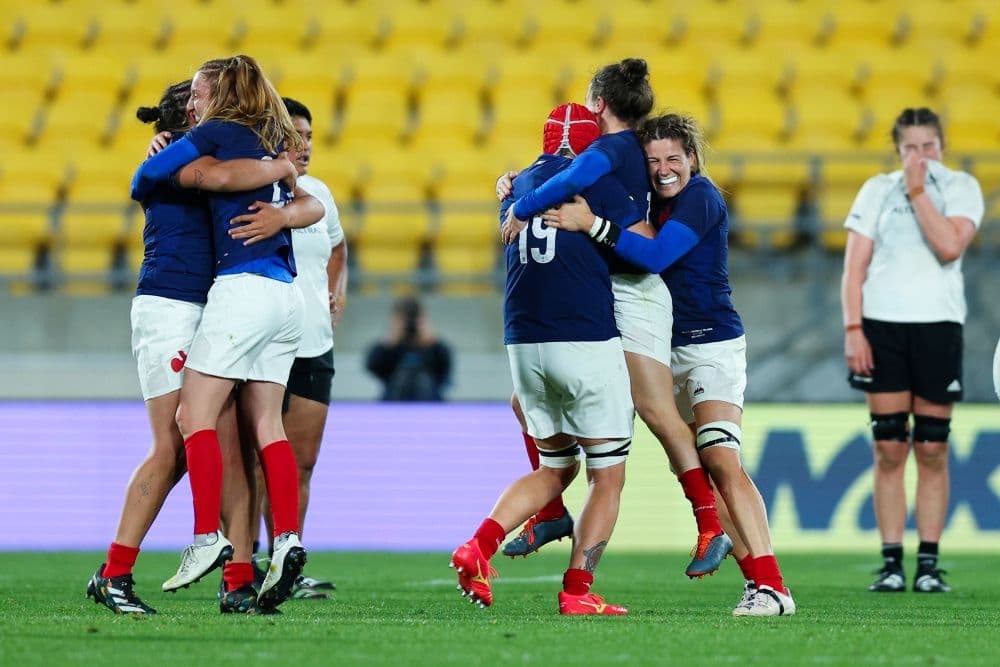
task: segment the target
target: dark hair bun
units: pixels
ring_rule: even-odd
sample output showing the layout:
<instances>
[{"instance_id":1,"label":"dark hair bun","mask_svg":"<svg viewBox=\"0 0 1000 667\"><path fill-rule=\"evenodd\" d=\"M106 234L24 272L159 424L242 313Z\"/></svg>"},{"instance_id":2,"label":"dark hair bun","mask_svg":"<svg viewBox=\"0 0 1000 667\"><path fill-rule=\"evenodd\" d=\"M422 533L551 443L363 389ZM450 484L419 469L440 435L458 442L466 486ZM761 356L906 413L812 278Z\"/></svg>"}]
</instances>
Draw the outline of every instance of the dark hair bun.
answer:
<instances>
[{"instance_id":1,"label":"dark hair bun","mask_svg":"<svg viewBox=\"0 0 1000 667\"><path fill-rule=\"evenodd\" d=\"M153 123L159 121L162 117L160 107L139 107L136 112L137 119L144 123Z\"/></svg>"},{"instance_id":2,"label":"dark hair bun","mask_svg":"<svg viewBox=\"0 0 1000 667\"><path fill-rule=\"evenodd\" d=\"M630 84L644 79L648 74L648 67L647 63L644 59L636 58L629 58L621 61L619 67L621 73L626 83Z\"/></svg>"}]
</instances>

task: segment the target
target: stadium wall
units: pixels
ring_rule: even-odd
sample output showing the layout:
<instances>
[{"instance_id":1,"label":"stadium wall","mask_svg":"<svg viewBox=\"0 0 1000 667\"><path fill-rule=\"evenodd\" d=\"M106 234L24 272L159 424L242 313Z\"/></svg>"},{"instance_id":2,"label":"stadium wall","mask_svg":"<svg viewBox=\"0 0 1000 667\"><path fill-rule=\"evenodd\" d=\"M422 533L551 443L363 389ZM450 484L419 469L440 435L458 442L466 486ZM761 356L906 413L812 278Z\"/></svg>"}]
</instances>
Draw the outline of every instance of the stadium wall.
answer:
<instances>
[{"instance_id":1,"label":"stadium wall","mask_svg":"<svg viewBox=\"0 0 1000 667\"><path fill-rule=\"evenodd\" d=\"M332 405L321 460L313 475L310 511L304 534L306 544L315 549L446 550L467 539L508 483L528 470L519 429L505 403L379 404L345 402ZM104 549L113 537L126 482L150 441L146 416L141 402L24 402L0 402L0 523L0 550L53 549ZM745 412L743 458L766 501L777 551L874 551L879 543L871 502L871 456L866 411L861 405L750 405ZM953 432L951 509L942 545L948 551L997 551L1000 547L1000 415L994 406L963 405L957 408ZM690 510L660 448L639 423L612 549L633 550L690 550L696 533ZM191 502L186 479L173 491L143 548L177 550L190 539ZM581 506L586 486L580 478L568 494L567 503L574 512ZM908 495L912 502L915 470L908 471ZM911 518L907 544L915 541Z\"/></svg>"}]
</instances>

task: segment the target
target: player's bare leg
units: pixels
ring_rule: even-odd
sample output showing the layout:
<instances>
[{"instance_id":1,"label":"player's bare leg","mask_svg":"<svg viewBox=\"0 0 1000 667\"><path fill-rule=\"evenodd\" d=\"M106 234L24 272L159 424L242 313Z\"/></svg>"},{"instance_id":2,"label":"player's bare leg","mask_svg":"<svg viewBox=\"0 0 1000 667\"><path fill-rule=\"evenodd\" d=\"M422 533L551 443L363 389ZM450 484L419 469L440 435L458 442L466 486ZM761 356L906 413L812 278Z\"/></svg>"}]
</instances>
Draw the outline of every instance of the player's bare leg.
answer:
<instances>
[{"instance_id":1,"label":"player's bare leg","mask_svg":"<svg viewBox=\"0 0 1000 667\"><path fill-rule=\"evenodd\" d=\"M903 539L907 514L905 487L905 466L910 451L909 416L912 400L910 391L898 392L879 392L866 394L869 411L873 416L873 454L874 458L873 477L873 505L880 535L883 566L878 572L878 577L867 589L873 592L903 592L906 586L903 564Z\"/></svg>"},{"instance_id":2,"label":"player's bare leg","mask_svg":"<svg viewBox=\"0 0 1000 667\"><path fill-rule=\"evenodd\" d=\"M235 385L234 380L204 374L189 367L186 369L176 416L178 428L184 438L185 452L194 505L194 541L184 552L177 573L162 585L163 591L175 591L196 582L209 572L222 565L232 557L233 547L220 530L220 519L223 476L223 464L218 432L219 419Z\"/></svg>"},{"instance_id":3,"label":"player's bare leg","mask_svg":"<svg viewBox=\"0 0 1000 667\"><path fill-rule=\"evenodd\" d=\"M134 471L128 483L115 539L109 548L106 561L95 572L88 583L87 593L96 603L103 604L116 613L139 614L155 614L156 610L143 602L133 590L132 570L139 552L139 547L167 496L185 471L184 447L174 419L179 397L179 390L147 400L146 405L153 437L153 442L145 458Z\"/></svg>"},{"instance_id":4,"label":"player's bare leg","mask_svg":"<svg viewBox=\"0 0 1000 667\"><path fill-rule=\"evenodd\" d=\"M538 469L518 479L504 490L489 515L478 528L472 539L461 545L453 553L449 565L455 569L458 576L458 587L471 601L483 607L491 605L493 600L490 578L497 575L489 563L505 536L518 525L534 514L535 510L563 492L577 475L579 448L575 438L561 433L538 442L539 450L545 461Z\"/></svg>"},{"instance_id":5,"label":"player's bare leg","mask_svg":"<svg viewBox=\"0 0 1000 667\"><path fill-rule=\"evenodd\" d=\"M603 441L581 440L588 455L587 473L589 488L588 494L575 529L573 549L569 565L563 579L563 590L559 595L560 614L579 615L618 615L627 614L627 608L606 603L602 597L590 591L596 569L612 534L619 513L621 494L625 479L625 459L627 455L628 441ZM608 459L593 457L594 451L602 451L603 456L607 456L607 449L621 447L624 443L624 450L621 454ZM606 465L605 460L610 460L612 465Z\"/></svg>"},{"instance_id":6,"label":"player's bare leg","mask_svg":"<svg viewBox=\"0 0 1000 667\"><path fill-rule=\"evenodd\" d=\"M133 473L126 489L125 498L115 538L115 543L137 549L147 533L170 491L185 472L184 445L174 419L179 399L179 390L145 401L153 439L149 452Z\"/></svg>"},{"instance_id":7,"label":"player's bare leg","mask_svg":"<svg viewBox=\"0 0 1000 667\"><path fill-rule=\"evenodd\" d=\"M227 537L233 544L233 559L224 565L222 586L220 590L220 609L222 613L257 613L257 595L253 585L253 571L251 562L253 538L250 521L254 491L254 481L251 476L256 457L254 442L242 442L238 431L236 401L230 400L224 408L218 423L218 433L223 461L223 474L221 516L221 523Z\"/></svg>"},{"instance_id":8,"label":"player's bare leg","mask_svg":"<svg viewBox=\"0 0 1000 667\"><path fill-rule=\"evenodd\" d=\"M329 410L329 405L293 394L288 395L288 409L283 416L283 425L297 462L299 479L299 520L300 536L302 535L309 501L311 477L317 462ZM336 588L331 582L302 575L293 588L293 597L317 599L328 598L329 592Z\"/></svg>"},{"instance_id":9,"label":"player's bare leg","mask_svg":"<svg viewBox=\"0 0 1000 667\"><path fill-rule=\"evenodd\" d=\"M520 533L506 544L503 549L503 554L512 557L521 556L526 557L551 541L560 541L565 537L572 537L574 526L573 519L564 505L561 493L543 506L527 520ZM539 457L537 445L532 437L528 435L526 422L517 394L513 393L511 399L511 407L521 427L527 453L533 470L539 469Z\"/></svg>"},{"instance_id":10,"label":"player's bare leg","mask_svg":"<svg viewBox=\"0 0 1000 667\"><path fill-rule=\"evenodd\" d=\"M694 409L698 441L703 444L700 455L727 507L736 530L752 558L748 568L757 587L757 591L747 604L738 606L734 610L735 615L790 615L795 613L795 605L784 583L772 546L765 505L758 490L742 467L739 454L742 411L739 406L723 401L710 400L695 404Z\"/></svg>"},{"instance_id":11,"label":"player's bare leg","mask_svg":"<svg viewBox=\"0 0 1000 667\"><path fill-rule=\"evenodd\" d=\"M941 576L943 571L937 567L938 546L947 517L950 487L948 464L948 442L952 404L937 404L915 396L913 410L914 415L913 448L917 466L916 522L920 543L918 549L918 568L914 583L914 590L918 592L947 592L951 590Z\"/></svg>"}]
</instances>

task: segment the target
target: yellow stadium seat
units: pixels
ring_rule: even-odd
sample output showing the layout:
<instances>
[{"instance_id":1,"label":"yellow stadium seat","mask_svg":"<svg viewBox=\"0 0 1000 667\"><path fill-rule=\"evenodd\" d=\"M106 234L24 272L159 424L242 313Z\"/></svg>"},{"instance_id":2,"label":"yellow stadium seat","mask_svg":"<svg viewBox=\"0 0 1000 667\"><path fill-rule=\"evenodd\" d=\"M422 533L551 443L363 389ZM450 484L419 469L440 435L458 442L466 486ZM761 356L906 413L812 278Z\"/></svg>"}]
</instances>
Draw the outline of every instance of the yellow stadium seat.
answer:
<instances>
[{"instance_id":1,"label":"yellow stadium seat","mask_svg":"<svg viewBox=\"0 0 1000 667\"><path fill-rule=\"evenodd\" d=\"M910 23L911 41L944 50L950 50L974 44L985 27L987 20L986 8L964 3L950 3L946 10L938 2L917 2L905 4L902 10L904 15Z\"/></svg>"},{"instance_id":2,"label":"yellow stadium seat","mask_svg":"<svg viewBox=\"0 0 1000 667\"><path fill-rule=\"evenodd\" d=\"M835 90L839 92L848 90L862 77L862 59L852 52L841 52L831 49L810 48L786 53L781 59L792 73L790 80L793 96L798 87L814 92L820 89Z\"/></svg>"},{"instance_id":3,"label":"yellow stadium seat","mask_svg":"<svg viewBox=\"0 0 1000 667\"><path fill-rule=\"evenodd\" d=\"M480 274L491 271L496 268L499 254L502 246L498 243L492 246L455 246L450 244L443 238L434 250L434 260L436 268L445 275L455 275L459 276Z\"/></svg>"},{"instance_id":4,"label":"yellow stadium seat","mask_svg":"<svg viewBox=\"0 0 1000 667\"><path fill-rule=\"evenodd\" d=\"M735 220L734 229L738 234L741 244L782 249L790 247L796 240L794 225L800 194L797 188L791 187L758 186L748 187L740 187L735 200Z\"/></svg>"},{"instance_id":5,"label":"yellow stadium seat","mask_svg":"<svg viewBox=\"0 0 1000 667\"><path fill-rule=\"evenodd\" d=\"M19 49L28 52L38 52L55 49L78 50L85 46L88 38L96 35L96 26L90 19L90 11L86 4L25 2L5 17L10 19L8 33L5 37Z\"/></svg>"},{"instance_id":6,"label":"yellow stadium seat","mask_svg":"<svg viewBox=\"0 0 1000 667\"><path fill-rule=\"evenodd\" d=\"M853 148L862 135L864 117L863 108L857 100L844 91L817 82L808 86L802 85L797 86L792 108L794 121L793 132L788 147L797 150L817 151L830 150L849 150Z\"/></svg>"},{"instance_id":7,"label":"yellow stadium seat","mask_svg":"<svg viewBox=\"0 0 1000 667\"><path fill-rule=\"evenodd\" d=\"M369 51L383 42L387 35L390 26L384 24L377 4L372 2L343 2L329 5L319 12L316 8L318 3L305 2L299 10L289 6L289 12L307 13L316 20L319 29L314 38L314 48L320 51L329 46L348 46L355 51Z\"/></svg>"},{"instance_id":8,"label":"yellow stadium seat","mask_svg":"<svg viewBox=\"0 0 1000 667\"><path fill-rule=\"evenodd\" d=\"M679 3L652 3L636 2L630 4L626 10L616 10L608 13L611 29L605 48L612 51L631 48L636 49L634 53L648 54L647 58L652 57L655 49L665 49L668 36L675 17L680 12ZM643 44L646 48L637 48L637 44Z\"/></svg>"},{"instance_id":9,"label":"yellow stadium seat","mask_svg":"<svg viewBox=\"0 0 1000 667\"><path fill-rule=\"evenodd\" d=\"M103 140L109 137L115 105L114 95L105 90L87 90L63 95L50 107L45 117L44 130L41 137L41 147L51 150L97 150Z\"/></svg>"},{"instance_id":10,"label":"yellow stadium seat","mask_svg":"<svg viewBox=\"0 0 1000 667\"><path fill-rule=\"evenodd\" d=\"M822 190L818 199L818 211L821 228L820 232L822 246L831 251L842 251L846 244L847 233L843 226L861 184L856 188L839 186L827 187Z\"/></svg>"},{"instance_id":11,"label":"yellow stadium seat","mask_svg":"<svg viewBox=\"0 0 1000 667\"><path fill-rule=\"evenodd\" d=\"M362 225L359 231L361 242L369 246L415 246L429 237L429 214L425 194L421 188L407 181L394 178L383 180L375 180L367 186Z\"/></svg>"},{"instance_id":12,"label":"yellow stadium seat","mask_svg":"<svg viewBox=\"0 0 1000 667\"><path fill-rule=\"evenodd\" d=\"M753 4L748 17L744 34L751 47L767 51L773 54L797 52L814 44L821 33L822 17L821 13L809 10L797 2L762 2Z\"/></svg>"},{"instance_id":13,"label":"yellow stadium seat","mask_svg":"<svg viewBox=\"0 0 1000 667\"><path fill-rule=\"evenodd\" d=\"M391 246L373 245L361 240L357 245L352 245L351 251L357 258L359 268L363 271L375 274L390 275L409 274L417 270L420 259L420 248L416 246Z\"/></svg>"},{"instance_id":14,"label":"yellow stadium seat","mask_svg":"<svg viewBox=\"0 0 1000 667\"><path fill-rule=\"evenodd\" d=\"M830 4L824 19L832 29L825 43L827 47L845 50L862 45L872 45L880 47L892 46L895 40L906 36L902 29L904 25L901 13L890 4L884 4L877 2L839 2Z\"/></svg>"},{"instance_id":15,"label":"yellow stadium seat","mask_svg":"<svg viewBox=\"0 0 1000 667\"><path fill-rule=\"evenodd\" d=\"M770 153L763 156L753 155L741 155L735 181L746 187L763 185L768 186L782 186L803 189L808 188L813 179L813 162L810 158L797 155L780 152L776 154ZM710 161L710 168L714 166Z\"/></svg>"},{"instance_id":16,"label":"yellow stadium seat","mask_svg":"<svg viewBox=\"0 0 1000 667\"><path fill-rule=\"evenodd\" d=\"M195 44L206 55L205 59L221 57L238 53L237 47L239 42L240 28L233 7L224 3L199 3L194 11L172 7L167 12L164 31L168 36L165 47L167 53L190 50Z\"/></svg>"},{"instance_id":17,"label":"yellow stadium seat","mask_svg":"<svg viewBox=\"0 0 1000 667\"><path fill-rule=\"evenodd\" d=\"M0 275L12 275L25 274L31 271L34 267L37 256L37 249L29 247L4 247L0 249ZM6 224L6 221L0 218L0 224Z\"/></svg>"},{"instance_id":18,"label":"yellow stadium seat","mask_svg":"<svg viewBox=\"0 0 1000 667\"><path fill-rule=\"evenodd\" d=\"M746 46L751 35L750 13L746 7L733 5L723 2L684 3L680 13L675 19L671 30L679 44L687 48L727 48Z\"/></svg>"},{"instance_id":19,"label":"yellow stadium seat","mask_svg":"<svg viewBox=\"0 0 1000 667\"><path fill-rule=\"evenodd\" d=\"M409 109L406 91L392 87L371 87L359 83L353 87L347 101L343 127L338 139L338 150L351 150L357 148L365 148L369 150L378 150L382 147L396 145L404 138L409 124Z\"/></svg>"},{"instance_id":20,"label":"yellow stadium seat","mask_svg":"<svg viewBox=\"0 0 1000 667\"><path fill-rule=\"evenodd\" d=\"M549 113L558 103L555 98L553 89L543 81L522 81L505 77L491 88L493 123L492 132L505 136L516 133L523 133L536 136L540 146L543 128Z\"/></svg>"},{"instance_id":21,"label":"yellow stadium seat","mask_svg":"<svg viewBox=\"0 0 1000 667\"><path fill-rule=\"evenodd\" d=\"M459 18L461 29L461 39L460 46L463 51L508 51L522 44L526 36L527 10L524 4L515 2L468 2L464 0L454 0L447 5L454 7Z\"/></svg>"},{"instance_id":22,"label":"yellow stadium seat","mask_svg":"<svg viewBox=\"0 0 1000 667\"><path fill-rule=\"evenodd\" d=\"M431 147L448 146L458 150L467 149L480 139L483 131L484 116L482 94L474 89L456 89L444 96L433 89L425 87L422 92L417 117L417 125L412 145L414 149L421 152Z\"/></svg>"},{"instance_id":23,"label":"yellow stadium seat","mask_svg":"<svg viewBox=\"0 0 1000 667\"><path fill-rule=\"evenodd\" d=\"M403 50L411 53L415 50L440 50L456 46L460 41L463 28L461 18L449 9L429 3L409 2L382 2L379 11L379 23L385 27L386 34L384 48L391 50Z\"/></svg>"},{"instance_id":24,"label":"yellow stadium seat","mask_svg":"<svg viewBox=\"0 0 1000 667\"><path fill-rule=\"evenodd\" d=\"M602 7L600 11L585 11L560 2L532 2L527 4L525 32L526 49L542 49L546 54L556 50L564 50L575 51L595 48L612 32L608 9Z\"/></svg>"},{"instance_id":25,"label":"yellow stadium seat","mask_svg":"<svg viewBox=\"0 0 1000 667\"><path fill-rule=\"evenodd\" d=\"M780 148L790 135L792 123L787 105L774 94L760 88L752 83L742 81L738 83L725 85L718 91L718 100L721 123L720 130L713 143L719 148L730 150L772 150Z\"/></svg>"},{"instance_id":26,"label":"yellow stadium seat","mask_svg":"<svg viewBox=\"0 0 1000 667\"><path fill-rule=\"evenodd\" d=\"M856 193L867 179L880 173L887 173L900 168L899 161L892 153L886 152L881 156L873 156L862 153L857 155L849 155L826 156L821 163L818 179L823 186L837 190L852 190Z\"/></svg>"},{"instance_id":27,"label":"yellow stadium seat","mask_svg":"<svg viewBox=\"0 0 1000 667\"><path fill-rule=\"evenodd\" d=\"M953 149L982 150L997 150L1000 146L1000 125L996 122L1000 111L1000 95L978 86L953 86L948 88L943 118L946 146Z\"/></svg>"},{"instance_id":28,"label":"yellow stadium seat","mask_svg":"<svg viewBox=\"0 0 1000 667\"><path fill-rule=\"evenodd\" d=\"M137 55L153 49L164 36L165 27L164 22L165 14L161 8L143 6L138 3L101 3L99 11L92 11L91 18L96 20L99 30L96 47L107 53Z\"/></svg>"},{"instance_id":29,"label":"yellow stadium seat","mask_svg":"<svg viewBox=\"0 0 1000 667\"><path fill-rule=\"evenodd\" d=\"M36 123L40 122L40 117L42 106L41 90L11 88L4 90L3 107L0 111L0 135L15 144L23 144L27 138L32 133ZM0 155L0 161L4 157Z\"/></svg>"}]
</instances>

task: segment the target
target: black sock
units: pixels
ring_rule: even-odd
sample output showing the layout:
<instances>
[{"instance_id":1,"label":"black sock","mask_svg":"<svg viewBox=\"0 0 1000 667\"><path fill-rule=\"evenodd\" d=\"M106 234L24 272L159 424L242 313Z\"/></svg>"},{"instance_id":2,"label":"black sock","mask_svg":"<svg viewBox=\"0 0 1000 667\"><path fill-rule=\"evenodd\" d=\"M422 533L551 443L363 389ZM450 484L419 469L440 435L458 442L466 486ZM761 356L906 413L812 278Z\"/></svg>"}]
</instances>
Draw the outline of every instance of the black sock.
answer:
<instances>
[{"instance_id":1,"label":"black sock","mask_svg":"<svg viewBox=\"0 0 1000 667\"><path fill-rule=\"evenodd\" d=\"M924 570L936 569L938 557L938 543L921 541L919 545L917 558L919 569Z\"/></svg>"},{"instance_id":2,"label":"black sock","mask_svg":"<svg viewBox=\"0 0 1000 667\"><path fill-rule=\"evenodd\" d=\"M884 569L892 571L902 571L903 555L903 545L900 543L884 543L881 552L884 562Z\"/></svg>"}]
</instances>

